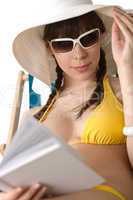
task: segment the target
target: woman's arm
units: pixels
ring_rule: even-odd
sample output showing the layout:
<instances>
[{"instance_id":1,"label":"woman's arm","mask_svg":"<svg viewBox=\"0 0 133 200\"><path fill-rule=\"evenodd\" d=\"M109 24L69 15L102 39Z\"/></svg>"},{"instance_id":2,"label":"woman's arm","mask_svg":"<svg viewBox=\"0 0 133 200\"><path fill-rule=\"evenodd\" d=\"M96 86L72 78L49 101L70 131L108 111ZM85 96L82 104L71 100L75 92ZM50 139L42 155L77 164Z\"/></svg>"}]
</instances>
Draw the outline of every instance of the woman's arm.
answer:
<instances>
[{"instance_id":1,"label":"woman's arm","mask_svg":"<svg viewBox=\"0 0 133 200\"><path fill-rule=\"evenodd\" d=\"M124 108L125 125L126 126L133 126L133 114L132 110L133 98L133 85L132 80L131 81L132 85L130 88L129 83L125 84L126 81L125 80L121 78L121 84L119 78L113 78L111 76L110 81L111 85L114 92L117 97L122 104L123 104ZM127 149L130 162L133 168L133 137L127 137ZM133 75L129 75L128 78L128 82L130 78L131 79L133 79ZM126 113L130 111L130 118L128 114ZM123 84L124 85L122 90L121 88L122 83ZM130 101L131 103L131 104L129 103ZM128 88L130 89L127 89Z\"/></svg>"},{"instance_id":2,"label":"woman's arm","mask_svg":"<svg viewBox=\"0 0 133 200\"><path fill-rule=\"evenodd\" d=\"M132 67L130 67L131 70L125 72L127 75L127 77L123 76L123 79L121 74L121 84L123 100L124 111L125 125L125 126L129 127L127 126L132 126L133 128L133 64ZM131 137L127 137L127 149L130 162L132 167L133 167L133 136L129 136Z\"/></svg>"},{"instance_id":3,"label":"woman's arm","mask_svg":"<svg viewBox=\"0 0 133 200\"><path fill-rule=\"evenodd\" d=\"M131 101L133 104L133 100L131 96L130 96L131 94L129 91L130 94L126 95L127 90L126 87L125 86L125 90L123 87L123 92L122 92L121 93L121 88L119 79L117 78L111 77L110 80L111 85L114 92L117 97L122 104L124 103L125 110L129 110L131 109L131 105L127 102ZM130 162L133 168L133 137L127 137L127 149ZM129 118L125 111L124 110L125 122L125 126L130 126L128 125L129 123ZM133 121L133 117L131 116L130 123L133 124L133 122L131 122L132 119ZM133 85L132 87L132 95L133 95ZM127 88L130 88L129 85ZM122 82L121 80L121 84L122 86ZM123 93L123 95L121 94ZM124 81L123 82L124 84Z\"/></svg>"},{"instance_id":4,"label":"woman's arm","mask_svg":"<svg viewBox=\"0 0 133 200\"><path fill-rule=\"evenodd\" d=\"M123 79L121 77L121 84L123 100L124 114L125 122L125 126L132 126L133 128L133 64L132 67L132 72L127 74L127 79L124 80L124 76ZM133 136L131 137L132 136L128 137L127 138L127 148L129 159L132 167L133 169Z\"/></svg>"},{"instance_id":5,"label":"woman's arm","mask_svg":"<svg viewBox=\"0 0 133 200\"><path fill-rule=\"evenodd\" d=\"M129 159L132 167L133 169L133 137L128 137L127 140L127 148Z\"/></svg>"},{"instance_id":6,"label":"woman's arm","mask_svg":"<svg viewBox=\"0 0 133 200\"><path fill-rule=\"evenodd\" d=\"M133 20L132 16L131 16L124 11L120 9L115 9L114 12L114 18L115 22L113 23L112 30L112 47L113 57L116 63L120 82L122 95L124 112L125 124L125 126L132 126L133 128ZM127 137L127 149L129 157L132 166L133 168L133 137Z\"/></svg>"}]
</instances>

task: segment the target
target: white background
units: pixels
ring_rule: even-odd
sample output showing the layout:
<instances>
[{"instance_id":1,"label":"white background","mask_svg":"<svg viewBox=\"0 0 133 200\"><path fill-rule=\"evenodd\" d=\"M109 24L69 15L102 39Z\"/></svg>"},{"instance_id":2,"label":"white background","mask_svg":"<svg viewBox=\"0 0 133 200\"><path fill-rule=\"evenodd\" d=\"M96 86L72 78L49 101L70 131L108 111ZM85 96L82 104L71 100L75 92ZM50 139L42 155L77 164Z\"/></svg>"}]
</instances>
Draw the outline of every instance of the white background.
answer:
<instances>
[{"instance_id":1,"label":"white background","mask_svg":"<svg viewBox=\"0 0 133 200\"><path fill-rule=\"evenodd\" d=\"M13 100L16 84L18 73L21 68L12 56L11 45L11 41L14 36L13 33L13 28L14 26L18 26L19 21L16 14L16 5L18 6L20 0L0 0L0 67L1 71L0 76L0 143L2 143L6 141L7 136L9 128L10 118ZM120 5L128 9L133 9L133 0L110 0L112 1L106 0L94 0L94 3L111 4ZM24 104L23 102L22 109L22 113L28 106L28 102L27 91L25 91ZM24 7L20 8L24 10Z\"/></svg>"}]
</instances>

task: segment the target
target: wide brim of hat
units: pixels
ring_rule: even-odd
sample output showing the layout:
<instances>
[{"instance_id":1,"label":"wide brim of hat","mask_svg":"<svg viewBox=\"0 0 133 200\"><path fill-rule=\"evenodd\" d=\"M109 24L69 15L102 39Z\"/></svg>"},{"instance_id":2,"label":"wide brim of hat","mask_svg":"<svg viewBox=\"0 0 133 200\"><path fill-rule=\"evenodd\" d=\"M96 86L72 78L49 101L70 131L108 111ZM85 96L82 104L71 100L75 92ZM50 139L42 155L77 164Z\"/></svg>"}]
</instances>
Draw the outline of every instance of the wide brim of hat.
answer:
<instances>
[{"instance_id":1,"label":"wide brim of hat","mask_svg":"<svg viewBox=\"0 0 133 200\"><path fill-rule=\"evenodd\" d=\"M49 51L48 51L44 41L42 39L45 26L45 25L66 19L69 19L78 16L82 15L91 11L95 10L102 19L105 25L107 32L102 42L102 46L105 51L106 51L107 61L107 66L112 67L113 72L114 71L115 65L112 55L111 50L111 29L113 21L112 14L112 10L113 6L99 5L89 5L85 4L83 5L77 6L68 10L62 11L62 14L61 12L59 17L57 13L56 13L51 17L42 17L36 21L36 23L29 25L27 26L26 24L25 30L19 33L16 37L13 42L13 52L15 57L21 66L29 73L42 81L48 85L50 85L52 81L53 81L57 78L55 70L56 64L54 60Z\"/></svg>"}]
</instances>

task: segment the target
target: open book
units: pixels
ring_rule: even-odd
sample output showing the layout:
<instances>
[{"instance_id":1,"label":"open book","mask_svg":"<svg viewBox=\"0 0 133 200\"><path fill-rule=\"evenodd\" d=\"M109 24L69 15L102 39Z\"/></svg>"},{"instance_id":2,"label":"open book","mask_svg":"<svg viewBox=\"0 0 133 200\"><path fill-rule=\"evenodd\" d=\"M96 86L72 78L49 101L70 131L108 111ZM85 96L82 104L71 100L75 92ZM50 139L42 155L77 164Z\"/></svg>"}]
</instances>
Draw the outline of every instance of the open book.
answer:
<instances>
[{"instance_id":1,"label":"open book","mask_svg":"<svg viewBox=\"0 0 133 200\"><path fill-rule=\"evenodd\" d=\"M80 154L70 146L64 142L64 140L58 137L49 129L44 126L45 125L40 123L30 114L26 116L26 117L18 129L14 137L12 142L9 146L6 151L3 159L0 165L0 190L7 191L13 187L18 186L30 186L30 185L38 182L43 183L50 188L50 193L58 195L59 194L64 194L78 191L88 189L104 182L104 179L100 176L94 171L86 165L83 159Z\"/></svg>"}]
</instances>

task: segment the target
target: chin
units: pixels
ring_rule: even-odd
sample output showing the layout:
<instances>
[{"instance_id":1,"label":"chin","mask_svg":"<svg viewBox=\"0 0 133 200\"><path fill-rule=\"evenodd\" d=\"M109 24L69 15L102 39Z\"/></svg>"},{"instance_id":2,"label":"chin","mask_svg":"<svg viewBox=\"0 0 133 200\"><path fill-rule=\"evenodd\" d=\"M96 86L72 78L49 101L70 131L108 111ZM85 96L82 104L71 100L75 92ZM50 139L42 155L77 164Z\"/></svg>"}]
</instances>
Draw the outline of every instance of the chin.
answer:
<instances>
[{"instance_id":1,"label":"chin","mask_svg":"<svg viewBox=\"0 0 133 200\"><path fill-rule=\"evenodd\" d=\"M83 75L85 76L80 76L74 77L75 80L80 81L85 81L90 79L90 74L89 76L87 75ZM72 78L73 78L73 77L72 76Z\"/></svg>"},{"instance_id":2,"label":"chin","mask_svg":"<svg viewBox=\"0 0 133 200\"><path fill-rule=\"evenodd\" d=\"M82 80L88 80L92 78L93 77L95 77L96 73L96 71L93 71L79 75L79 77L78 78Z\"/></svg>"}]
</instances>

